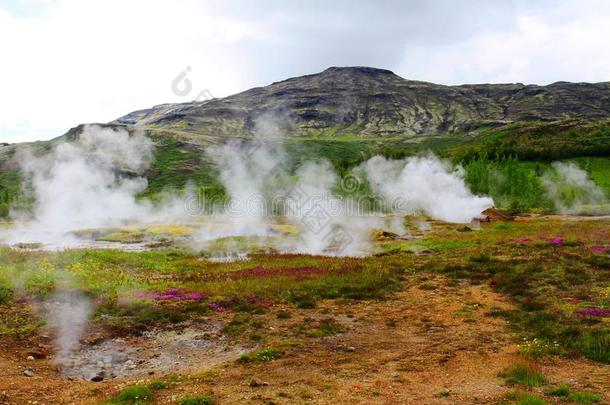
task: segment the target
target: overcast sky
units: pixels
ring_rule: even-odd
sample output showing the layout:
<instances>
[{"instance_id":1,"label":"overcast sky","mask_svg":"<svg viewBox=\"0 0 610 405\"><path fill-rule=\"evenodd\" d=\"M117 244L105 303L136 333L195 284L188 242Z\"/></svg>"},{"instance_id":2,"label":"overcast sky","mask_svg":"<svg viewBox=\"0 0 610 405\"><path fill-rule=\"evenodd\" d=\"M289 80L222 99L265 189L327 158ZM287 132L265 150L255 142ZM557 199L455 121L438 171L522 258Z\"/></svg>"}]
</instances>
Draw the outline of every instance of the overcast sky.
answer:
<instances>
[{"instance_id":1,"label":"overcast sky","mask_svg":"<svg viewBox=\"0 0 610 405\"><path fill-rule=\"evenodd\" d=\"M560 80L597 82L610 80L610 1L492 1L291 1L99 0L0 0L0 143L53 138L82 122L107 122L134 110L162 103L191 101L206 89L217 98L287 78L320 71L330 66L364 65L389 69L406 78L446 84L493 82L516 82L546 84ZM176 92L171 83L182 73L191 82L191 91L181 80Z\"/></svg>"}]
</instances>

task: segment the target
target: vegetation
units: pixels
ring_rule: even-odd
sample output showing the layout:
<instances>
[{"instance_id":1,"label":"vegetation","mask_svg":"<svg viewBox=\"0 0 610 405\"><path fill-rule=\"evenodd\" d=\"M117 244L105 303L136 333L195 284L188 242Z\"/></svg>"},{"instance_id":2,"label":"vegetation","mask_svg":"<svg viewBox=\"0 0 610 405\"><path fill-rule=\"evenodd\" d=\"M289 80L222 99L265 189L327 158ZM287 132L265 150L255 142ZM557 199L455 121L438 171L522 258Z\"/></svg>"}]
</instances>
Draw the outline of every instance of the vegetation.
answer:
<instances>
[{"instance_id":1,"label":"vegetation","mask_svg":"<svg viewBox=\"0 0 610 405\"><path fill-rule=\"evenodd\" d=\"M282 353L276 349L270 348L268 349L264 349L249 353L244 354L238 359L242 363L258 363L267 362L281 357Z\"/></svg>"},{"instance_id":2,"label":"vegetation","mask_svg":"<svg viewBox=\"0 0 610 405\"><path fill-rule=\"evenodd\" d=\"M139 385L134 386L126 387L119 393L114 402L114 403L119 404L127 404L144 405L149 403L152 399L154 395L152 391L147 387Z\"/></svg>"},{"instance_id":3,"label":"vegetation","mask_svg":"<svg viewBox=\"0 0 610 405\"><path fill-rule=\"evenodd\" d=\"M565 120L549 122L527 122L477 130L474 135L457 134L417 137L364 137L352 135L315 136L287 139L284 145L289 159L294 167L307 160L328 159L342 176L372 156L382 155L394 160L431 151L465 167L467 184L477 193L491 195L499 207L517 211L541 210L548 211L554 208L541 182L542 176L549 171L550 162L558 160L573 161L583 168L600 187L610 193L610 125L608 121L594 121ZM152 166L147 172L148 188L141 198L157 199L165 192L177 192L192 184L207 200L224 201L227 197L214 166L204 152L206 141L183 141L159 129L150 129L149 134L156 144L155 154ZM18 169L0 170L0 218L7 216L11 205L20 197L21 180ZM29 203L22 199L18 204L23 209ZM7 156L0 157L0 167Z\"/></svg>"},{"instance_id":4,"label":"vegetation","mask_svg":"<svg viewBox=\"0 0 610 405\"><path fill-rule=\"evenodd\" d=\"M187 397L182 399L177 403L180 405L212 405L213 403L212 398L208 396L198 396L196 397Z\"/></svg>"},{"instance_id":5,"label":"vegetation","mask_svg":"<svg viewBox=\"0 0 610 405\"><path fill-rule=\"evenodd\" d=\"M521 362L513 365L503 371L502 375L508 384L521 384L530 387L537 387L546 383L547 379L537 366L530 362Z\"/></svg>"},{"instance_id":6,"label":"vegetation","mask_svg":"<svg viewBox=\"0 0 610 405\"><path fill-rule=\"evenodd\" d=\"M596 393L586 392L573 392L568 395L568 399L573 402L579 404L594 404L599 403L603 400L600 395Z\"/></svg>"}]
</instances>

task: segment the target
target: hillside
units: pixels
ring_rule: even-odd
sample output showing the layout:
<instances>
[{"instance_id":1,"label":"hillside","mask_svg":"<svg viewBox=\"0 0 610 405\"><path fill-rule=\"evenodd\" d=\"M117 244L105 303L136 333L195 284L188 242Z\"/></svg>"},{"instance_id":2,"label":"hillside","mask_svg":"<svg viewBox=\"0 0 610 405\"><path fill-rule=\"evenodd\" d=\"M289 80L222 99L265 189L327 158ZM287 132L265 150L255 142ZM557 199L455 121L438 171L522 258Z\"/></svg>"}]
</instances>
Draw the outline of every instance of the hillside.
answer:
<instances>
[{"instance_id":1,"label":"hillside","mask_svg":"<svg viewBox=\"0 0 610 405\"><path fill-rule=\"evenodd\" d=\"M575 159L603 189L610 192L610 185L607 181L610 157L610 83L593 84L560 82L545 86L514 84L488 84L453 86L406 80L387 70L365 67L333 68L317 74L293 78L220 99L179 104L166 104L131 113L103 126L128 128L143 127L156 144L154 162L146 173L148 183L147 196L152 196L169 187L182 187L190 181L214 194L223 194L214 166L203 153L205 146L234 137L253 138L257 133L283 136L286 151L295 165L307 160L323 158L330 160L341 175L377 153L395 159L428 151L466 166L468 184L479 193L490 195L504 207L519 210L548 209L551 203L541 194L540 175L555 160ZM19 145L0 145L0 218L8 213L8 206L18 197L21 181L17 162L12 158ZM502 191L494 190L490 181L472 172L489 172L490 167L496 172L507 172L511 186ZM54 143L73 140L82 132L82 124L53 140L31 144L43 154ZM482 156L491 163L477 166L469 163ZM535 190L513 185L534 182Z\"/></svg>"},{"instance_id":2,"label":"hillside","mask_svg":"<svg viewBox=\"0 0 610 405\"><path fill-rule=\"evenodd\" d=\"M365 67L331 67L320 73L289 79L220 99L178 104L164 104L148 109L133 112L116 120L115 124L138 125L191 132L203 136L230 136L249 137L256 131L256 122L271 115L280 120L282 133L289 136L310 136L357 135L363 137L402 137L466 132L483 127L494 127L525 121L551 121L570 118L589 119L610 118L610 83L578 83L558 82L546 86L515 84L484 84L449 86L404 79L388 70Z\"/></svg>"}]
</instances>

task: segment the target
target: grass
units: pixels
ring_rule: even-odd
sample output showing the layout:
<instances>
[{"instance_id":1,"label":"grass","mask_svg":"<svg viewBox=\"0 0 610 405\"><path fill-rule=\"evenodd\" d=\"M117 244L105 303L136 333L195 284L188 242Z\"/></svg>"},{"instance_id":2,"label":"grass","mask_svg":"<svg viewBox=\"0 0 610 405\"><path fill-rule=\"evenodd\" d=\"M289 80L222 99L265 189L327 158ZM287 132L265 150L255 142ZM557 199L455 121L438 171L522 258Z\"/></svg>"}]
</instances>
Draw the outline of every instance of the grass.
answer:
<instances>
[{"instance_id":1,"label":"grass","mask_svg":"<svg viewBox=\"0 0 610 405\"><path fill-rule=\"evenodd\" d=\"M326 318L319 321L312 319L307 319L303 322L296 325L292 328L298 333L303 334L307 336L314 337L331 336L340 333L345 332L345 328L337 322L331 318Z\"/></svg>"},{"instance_id":2,"label":"grass","mask_svg":"<svg viewBox=\"0 0 610 405\"><path fill-rule=\"evenodd\" d=\"M267 348L269 349L264 349L244 354L239 357L239 362L244 363L262 363L271 361L279 358L283 355L279 350L272 348Z\"/></svg>"},{"instance_id":3,"label":"grass","mask_svg":"<svg viewBox=\"0 0 610 405\"><path fill-rule=\"evenodd\" d=\"M213 403L212 398L209 396L198 396L194 397L187 397L180 400L179 400L178 404L181 405L212 405Z\"/></svg>"},{"instance_id":4,"label":"grass","mask_svg":"<svg viewBox=\"0 0 610 405\"><path fill-rule=\"evenodd\" d=\"M556 387L552 387L547 391L548 395L552 396L561 397L567 397L570 393L570 386L566 384L563 384Z\"/></svg>"},{"instance_id":5,"label":"grass","mask_svg":"<svg viewBox=\"0 0 610 405\"><path fill-rule=\"evenodd\" d=\"M383 299L402 289L417 276L416 285L423 289L437 289L435 277L439 274L452 280L488 285L496 291L509 297L515 305L514 309L492 309L494 316L506 318L522 338L521 353L533 357L553 355L581 355L596 361L610 363L610 329L606 318L577 316L578 310L594 307L610 308L610 257L596 252L595 247L608 245L608 221L563 222L544 219L531 219L525 222L497 223L474 232L457 232L458 226L435 224L423 239L410 241L378 241L379 246L392 245L398 248L377 256L362 258L342 258L299 255L253 254L246 260L228 263L210 262L199 254L173 249L143 252L76 250L60 252L25 252L0 248L0 296L5 304L0 304L0 336L23 336L40 326L37 318L24 310L29 305L14 305L13 302L44 298L54 290L61 279L69 279L70 287L79 290L95 302L94 323L120 334L137 334L147 329L178 323L223 309L228 320L223 333L260 341L262 335L256 328L252 315L272 311L281 319L287 319L290 313L273 310L274 306L287 304L306 309L316 308L319 301L324 299L357 300ZM314 320L292 328L299 335L318 337L341 333L341 325ZM202 295L199 300L167 301L150 298L172 288ZM560 235L561 244L550 243ZM13 289L14 280L18 280L19 289ZM464 310L456 315L469 315Z\"/></svg>"},{"instance_id":6,"label":"grass","mask_svg":"<svg viewBox=\"0 0 610 405\"><path fill-rule=\"evenodd\" d=\"M596 393L586 392L573 392L568 395L568 399L573 402L579 404L592 404L601 403L602 399L600 395Z\"/></svg>"},{"instance_id":7,"label":"grass","mask_svg":"<svg viewBox=\"0 0 610 405\"><path fill-rule=\"evenodd\" d=\"M146 386L152 390L158 390L167 388L171 386L171 384L162 380L153 380Z\"/></svg>"},{"instance_id":8,"label":"grass","mask_svg":"<svg viewBox=\"0 0 610 405\"><path fill-rule=\"evenodd\" d=\"M537 387L546 384L547 379L537 366L530 362L519 362L509 367L502 372L501 375L508 384L520 384L529 387Z\"/></svg>"},{"instance_id":9,"label":"grass","mask_svg":"<svg viewBox=\"0 0 610 405\"><path fill-rule=\"evenodd\" d=\"M546 405L547 403L545 400L534 394L525 394L514 404L519 405Z\"/></svg>"},{"instance_id":10,"label":"grass","mask_svg":"<svg viewBox=\"0 0 610 405\"><path fill-rule=\"evenodd\" d=\"M124 388L109 404L125 404L144 405L150 403L154 396L154 395L151 389L145 386L139 385L136 385Z\"/></svg>"}]
</instances>

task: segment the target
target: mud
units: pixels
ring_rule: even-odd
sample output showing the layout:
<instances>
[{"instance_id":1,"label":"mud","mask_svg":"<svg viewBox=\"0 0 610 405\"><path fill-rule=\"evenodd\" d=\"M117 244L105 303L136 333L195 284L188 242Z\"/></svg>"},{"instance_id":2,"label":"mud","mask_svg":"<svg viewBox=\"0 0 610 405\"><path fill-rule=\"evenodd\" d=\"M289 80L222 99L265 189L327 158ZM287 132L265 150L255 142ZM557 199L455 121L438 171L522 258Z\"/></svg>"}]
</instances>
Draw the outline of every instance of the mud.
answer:
<instances>
[{"instance_id":1,"label":"mud","mask_svg":"<svg viewBox=\"0 0 610 405\"><path fill-rule=\"evenodd\" d=\"M95 344L83 346L58 365L62 374L69 379L95 381L176 371L192 370L210 367L238 357L242 354L255 349L256 345L248 346L230 343L220 331L221 324L205 324L178 330L156 330L145 333L139 337L108 339Z\"/></svg>"}]
</instances>

